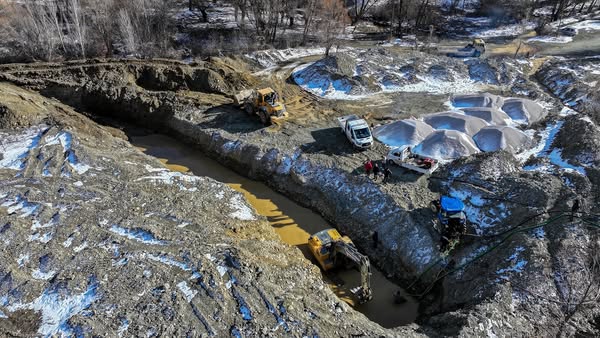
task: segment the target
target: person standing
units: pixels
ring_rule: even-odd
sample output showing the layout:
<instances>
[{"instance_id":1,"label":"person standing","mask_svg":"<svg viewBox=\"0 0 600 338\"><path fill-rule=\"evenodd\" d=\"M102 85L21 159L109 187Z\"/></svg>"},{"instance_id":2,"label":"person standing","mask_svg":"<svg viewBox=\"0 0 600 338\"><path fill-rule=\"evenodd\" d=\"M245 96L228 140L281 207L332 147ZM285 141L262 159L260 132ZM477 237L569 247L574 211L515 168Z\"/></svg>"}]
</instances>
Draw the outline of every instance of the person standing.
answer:
<instances>
[{"instance_id":1,"label":"person standing","mask_svg":"<svg viewBox=\"0 0 600 338\"><path fill-rule=\"evenodd\" d=\"M379 166L376 162L373 167L373 173L375 182L379 176L379 175L381 171Z\"/></svg>"},{"instance_id":2,"label":"person standing","mask_svg":"<svg viewBox=\"0 0 600 338\"><path fill-rule=\"evenodd\" d=\"M378 232L376 231L375 230L372 234L373 248L375 248L376 249L378 245Z\"/></svg>"},{"instance_id":3,"label":"person standing","mask_svg":"<svg viewBox=\"0 0 600 338\"><path fill-rule=\"evenodd\" d=\"M572 206L571 210L570 221L571 223L573 220L575 215L579 209L580 207L579 199L575 199Z\"/></svg>"},{"instance_id":4,"label":"person standing","mask_svg":"<svg viewBox=\"0 0 600 338\"><path fill-rule=\"evenodd\" d=\"M364 164L364 166L367 177L369 177L373 168L373 164L370 159L367 159Z\"/></svg>"},{"instance_id":5,"label":"person standing","mask_svg":"<svg viewBox=\"0 0 600 338\"><path fill-rule=\"evenodd\" d=\"M387 183L387 182L391 177L392 173L389 167L390 166L386 166L383 173L384 175L384 177L382 183Z\"/></svg>"}]
</instances>

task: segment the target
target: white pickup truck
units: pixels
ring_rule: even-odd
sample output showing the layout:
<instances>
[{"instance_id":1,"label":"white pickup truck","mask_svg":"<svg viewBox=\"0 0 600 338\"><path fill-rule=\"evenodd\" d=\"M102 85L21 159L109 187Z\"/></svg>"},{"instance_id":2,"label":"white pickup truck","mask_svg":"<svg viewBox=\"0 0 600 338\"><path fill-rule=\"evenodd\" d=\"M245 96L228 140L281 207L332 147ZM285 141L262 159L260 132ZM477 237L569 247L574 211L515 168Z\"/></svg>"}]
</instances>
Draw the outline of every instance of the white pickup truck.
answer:
<instances>
[{"instance_id":1,"label":"white pickup truck","mask_svg":"<svg viewBox=\"0 0 600 338\"><path fill-rule=\"evenodd\" d=\"M336 118L343 132L354 147L361 149L366 149L371 147L373 143L373 138L369 127L366 121L362 119L355 115L349 115L345 116Z\"/></svg>"},{"instance_id":2,"label":"white pickup truck","mask_svg":"<svg viewBox=\"0 0 600 338\"><path fill-rule=\"evenodd\" d=\"M402 167L424 174L429 175L435 171L439 167L439 162L438 160L422 156L412 153L410 146L404 146L402 147L397 147L390 150L385 158L385 163L393 163Z\"/></svg>"}]
</instances>

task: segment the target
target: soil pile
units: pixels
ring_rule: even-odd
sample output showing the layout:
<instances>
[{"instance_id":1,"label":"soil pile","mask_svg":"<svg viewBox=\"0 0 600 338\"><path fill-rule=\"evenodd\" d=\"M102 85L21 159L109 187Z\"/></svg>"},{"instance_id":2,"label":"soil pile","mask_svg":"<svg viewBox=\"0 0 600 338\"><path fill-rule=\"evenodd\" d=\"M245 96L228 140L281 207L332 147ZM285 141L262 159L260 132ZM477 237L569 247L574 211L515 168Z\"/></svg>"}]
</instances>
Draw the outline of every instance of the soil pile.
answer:
<instances>
[{"instance_id":1,"label":"soil pile","mask_svg":"<svg viewBox=\"0 0 600 338\"><path fill-rule=\"evenodd\" d=\"M452 93L471 92L477 89L473 82L466 75L466 69L465 65L453 59L414 52L410 53L400 53L381 48L363 50L351 49L326 58L307 65L300 66L294 70L292 76L296 83L306 90L323 97L334 99L351 99L384 91L391 92L419 92Z\"/></svg>"},{"instance_id":2,"label":"soil pile","mask_svg":"<svg viewBox=\"0 0 600 338\"><path fill-rule=\"evenodd\" d=\"M540 83L547 87L556 97L560 98L565 105L581 110L585 110L587 101L594 98L592 94L597 92L600 79L600 65L598 57L587 57L589 58L567 59L554 59L545 63L536 74L536 76Z\"/></svg>"}]
</instances>

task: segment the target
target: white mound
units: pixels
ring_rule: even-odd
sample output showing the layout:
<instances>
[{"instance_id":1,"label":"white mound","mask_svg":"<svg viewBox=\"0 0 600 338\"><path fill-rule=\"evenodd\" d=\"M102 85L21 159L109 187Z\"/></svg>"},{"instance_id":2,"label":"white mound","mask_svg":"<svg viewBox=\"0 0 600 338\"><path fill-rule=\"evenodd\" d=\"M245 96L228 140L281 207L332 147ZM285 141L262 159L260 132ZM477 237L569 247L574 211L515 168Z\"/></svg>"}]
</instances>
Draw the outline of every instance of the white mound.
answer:
<instances>
[{"instance_id":1,"label":"white mound","mask_svg":"<svg viewBox=\"0 0 600 338\"><path fill-rule=\"evenodd\" d=\"M519 152L531 146L532 140L525 134L519 130L512 127L504 126L489 126L480 130L473 138L479 148L485 152L491 152L501 150L506 150L514 154Z\"/></svg>"},{"instance_id":2,"label":"white mound","mask_svg":"<svg viewBox=\"0 0 600 338\"><path fill-rule=\"evenodd\" d=\"M475 117L454 112L441 112L443 113L438 113L427 115L423 118L425 123L426 123L438 130L446 129L459 131L467 134L471 136L475 135L478 131L487 126L488 124L485 120Z\"/></svg>"},{"instance_id":3,"label":"white mound","mask_svg":"<svg viewBox=\"0 0 600 338\"><path fill-rule=\"evenodd\" d=\"M427 138L413 149L414 152L420 155L442 160L453 160L465 156L469 156L480 152L478 148L471 137L464 133L453 130L438 130L429 135Z\"/></svg>"},{"instance_id":4,"label":"white mound","mask_svg":"<svg viewBox=\"0 0 600 338\"><path fill-rule=\"evenodd\" d=\"M407 119L398 121L376 128L373 133L376 139L382 143L392 147L398 147L406 145L412 146L417 144L424 140L428 135L434 132L434 129L429 125L421 121L413 119Z\"/></svg>"},{"instance_id":5,"label":"white mound","mask_svg":"<svg viewBox=\"0 0 600 338\"><path fill-rule=\"evenodd\" d=\"M546 110L539 104L533 101L528 99L516 98L510 98L505 100L503 105L502 110L507 114L515 121L519 123L526 124L531 124L536 122L544 118L547 114Z\"/></svg>"},{"instance_id":6,"label":"white mound","mask_svg":"<svg viewBox=\"0 0 600 338\"><path fill-rule=\"evenodd\" d=\"M503 98L499 96L487 93L480 94L458 95L452 97L451 100L452 105L456 108L483 107L500 108L503 104Z\"/></svg>"},{"instance_id":7,"label":"white mound","mask_svg":"<svg viewBox=\"0 0 600 338\"><path fill-rule=\"evenodd\" d=\"M498 125L502 126L511 125L513 121L506 113L496 108L480 107L474 107L470 108L461 108L465 115L467 115L483 119L484 120L491 125Z\"/></svg>"}]
</instances>

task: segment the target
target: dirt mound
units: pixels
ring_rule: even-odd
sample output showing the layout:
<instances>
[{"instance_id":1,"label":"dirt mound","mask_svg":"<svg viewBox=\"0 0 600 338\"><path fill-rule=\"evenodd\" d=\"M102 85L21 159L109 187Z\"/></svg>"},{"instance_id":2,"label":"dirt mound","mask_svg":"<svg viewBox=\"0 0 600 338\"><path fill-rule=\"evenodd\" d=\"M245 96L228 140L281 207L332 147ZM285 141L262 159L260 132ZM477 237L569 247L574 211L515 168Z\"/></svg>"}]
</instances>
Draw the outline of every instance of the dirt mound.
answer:
<instances>
[{"instance_id":1,"label":"dirt mound","mask_svg":"<svg viewBox=\"0 0 600 338\"><path fill-rule=\"evenodd\" d=\"M309 90L317 92L324 96L327 93L338 93L348 95L359 95L365 93L365 89L358 80L353 78L353 70L349 72L353 62L342 56L331 56L314 63L294 73L293 77L296 82Z\"/></svg>"},{"instance_id":2,"label":"dirt mound","mask_svg":"<svg viewBox=\"0 0 600 338\"><path fill-rule=\"evenodd\" d=\"M584 58L564 60L560 59L550 61L545 63L536 74L537 79L565 104L568 106L583 110L587 99L591 97L591 94L598 91L597 85L600 80L600 68L599 57Z\"/></svg>"},{"instance_id":3,"label":"dirt mound","mask_svg":"<svg viewBox=\"0 0 600 338\"><path fill-rule=\"evenodd\" d=\"M562 149L561 157L576 165L581 165L589 167L600 166L600 128L588 118L573 115L566 118L564 124L554 139L553 146Z\"/></svg>"},{"instance_id":4,"label":"dirt mound","mask_svg":"<svg viewBox=\"0 0 600 338\"><path fill-rule=\"evenodd\" d=\"M489 126L480 130L473 138L479 148L485 152L491 152L501 150L505 150L514 154L526 149L532 145L532 140L527 135L515 128L506 126Z\"/></svg>"},{"instance_id":5,"label":"dirt mound","mask_svg":"<svg viewBox=\"0 0 600 338\"><path fill-rule=\"evenodd\" d=\"M511 123L512 119L504 112L496 108L484 107L473 107L469 108L461 108L460 110L464 112L464 114L475 117L480 118L484 120L488 123L492 125L507 125Z\"/></svg>"},{"instance_id":6,"label":"dirt mound","mask_svg":"<svg viewBox=\"0 0 600 338\"><path fill-rule=\"evenodd\" d=\"M519 123L526 124L532 124L541 120L547 115L547 111L539 104L533 101L528 99L516 98L509 98L504 100L504 102L501 109L515 121Z\"/></svg>"},{"instance_id":7,"label":"dirt mound","mask_svg":"<svg viewBox=\"0 0 600 338\"><path fill-rule=\"evenodd\" d=\"M374 94L382 91L399 92L463 93L476 91L477 87L466 75L466 68L464 64L452 59L414 52L409 54L391 51L381 48L364 50L358 49L349 49L334 56L306 65L300 66L294 70L292 76L296 83L305 89L318 95L333 99L346 98L358 98L362 95Z\"/></svg>"},{"instance_id":8,"label":"dirt mound","mask_svg":"<svg viewBox=\"0 0 600 338\"><path fill-rule=\"evenodd\" d=\"M391 147L398 147L406 145L412 146L417 144L424 140L424 139L435 130L431 126L419 120L411 119L393 122L376 128L373 133L374 137L379 141Z\"/></svg>"},{"instance_id":9,"label":"dirt mound","mask_svg":"<svg viewBox=\"0 0 600 338\"><path fill-rule=\"evenodd\" d=\"M453 107L458 108L485 107L490 108L501 108L504 100L502 97L495 95L487 93L480 94L456 95L451 98L451 103Z\"/></svg>"},{"instance_id":10,"label":"dirt mound","mask_svg":"<svg viewBox=\"0 0 600 338\"><path fill-rule=\"evenodd\" d=\"M432 133L412 150L416 153L425 156L443 160L453 160L461 157L468 156L478 153L479 150L470 136L464 133L454 130L439 130Z\"/></svg>"},{"instance_id":11,"label":"dirt mound","mask_svg":"<svg viewBox=\"0 0 600 338\"><path fill-rule=\"evenodd\" d=\"M443 112L439 113L431 114L423 117L424 121L435 129L440 130L444 129L451 130L455 130L471 136L475 135L480 129L488 125L488 123L479 118L467 115L460 114L456 112Z\"/></svg>"},{"instance_id":12,"label":"dirt mound","mask_svg":"<svg viewBox=\"0 0 600 338\"><path fill-rule=\"evenodd\" d=\"M500 74L498 70L488 63L488 62L476 59L472 59L465 62L468 66L470 78L475 81L487 84L498 85L500 84Z\"/></svg>"}]
</instances>

